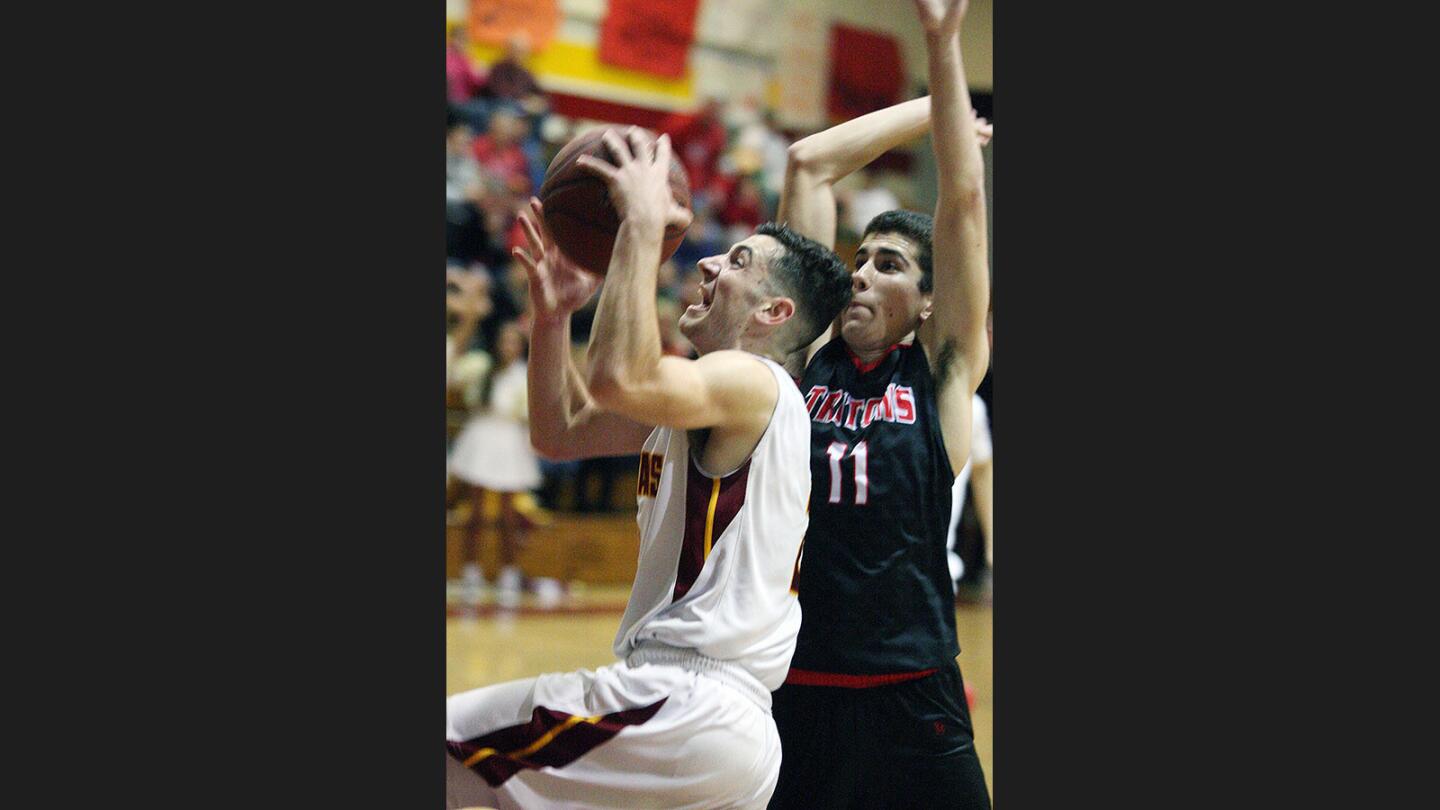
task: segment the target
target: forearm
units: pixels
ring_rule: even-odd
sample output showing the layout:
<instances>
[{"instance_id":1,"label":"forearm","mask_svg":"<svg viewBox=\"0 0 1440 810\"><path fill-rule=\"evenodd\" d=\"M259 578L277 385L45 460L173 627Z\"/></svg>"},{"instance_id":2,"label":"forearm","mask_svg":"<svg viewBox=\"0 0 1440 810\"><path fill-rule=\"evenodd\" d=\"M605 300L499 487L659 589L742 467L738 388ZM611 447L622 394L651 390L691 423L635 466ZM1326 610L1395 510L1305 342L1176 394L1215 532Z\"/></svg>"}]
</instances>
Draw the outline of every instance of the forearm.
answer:
<instances>
[{"instance_id":1,"label":"forearm","mask_svg":"<svg viewBox=\"0 0 1440 810\"><path fill-rule=\"evenodd\" d=\"M922 338L933 352L942 388L952 380L964 381L966 394L974 391L988 364L988 348L984 326L990 294L983 159L975 129L960 53L958 31L945 37L926 36L932 97L932 144L936 161L938 188L933 234L933 315Z\"/></svg>"},{"instance_id":2,"label":"forearm","mask_svg":"<svg viewBox=\"0 0 1440 810\"><path fill-rule=\"evenodd\" d=\"M943 203L947 198L964 207L978 205L977 198L983 196L984 168L961 56L958 32L947 36L926 36L931 97L932 141L939 180L938 193Z\"/></svg>"},{"instance_id":3,"label":"forearm","mask_svg":"<svg viewBox=\"0 0 1440 810\"><path fill-rule=\"evenodd\" d=\"M656 305L656 290L663 222L641 218L625 218L620 225L606 279L597 305L589 349L589 370L587 381L590 393L607 409L627 412L616 400L657 374L662 353Z\"/></svg>"},{"instance_id":4,"label":"forearm","mask_svg":"<svg viewBox=\"0 0 1440 810\"><path fill-rule=\"evenodd\" d=\"M789 165L809 173L813 180L832 184L871 162L887 151L917 138L928 129L931 118L931 99L925 96L864 115L807 137L793 144L789 150Z\"/></svg>"},{"instance_id":5,"label":"forearm","mask_svg":"<svg viewBox=\"0 0 1440 810\"><path fill-rule=\"evenodd\" d=\"M836 201L833 189L835 183L872 161L888 150L917 137L925 131L929 124L930 102L928 97L907 102L857 118L802 139L790 147L781 199L776 219L789 225L793 230L830 248L834 247L836 235Z\"/></svg>"},{"instance_id":6,"label":"forearm","mask_svg":"<svg viewBox=\"0 0 1440 810\"><path fill-rule=\"evenodd\" d=\"M570 437L574 418L588 401L588 397L574 368L570 350L570 329L568 315L558 323L537 322L532 329L529 360L527 364L528 408L531 443L542 455L554 457L571 444Z\"/></svg>"}]
</instances>

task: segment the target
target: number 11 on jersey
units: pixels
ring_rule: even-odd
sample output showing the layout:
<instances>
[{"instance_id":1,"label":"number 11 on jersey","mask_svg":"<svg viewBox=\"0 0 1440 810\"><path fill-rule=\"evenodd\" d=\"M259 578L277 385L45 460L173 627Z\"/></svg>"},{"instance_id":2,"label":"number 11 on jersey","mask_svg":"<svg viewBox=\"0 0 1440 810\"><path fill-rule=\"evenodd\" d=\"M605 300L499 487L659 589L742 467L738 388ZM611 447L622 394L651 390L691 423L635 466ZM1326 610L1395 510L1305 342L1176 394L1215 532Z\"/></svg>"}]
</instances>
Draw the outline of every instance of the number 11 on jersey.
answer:
<instances>
[{"instance_id":1,"label":"number 11 on jersey","mask_svg":"<svg viewBox=\"0 0 1440 810\"><path fill-rule=\"evenodd\" d=\"M850 446L837 442L832 442L827 449L831 476L828 503L841 503L841 462ZM867 455L866 442L862 440L855 446L851 455L855 462L854 476L856 496L854 501L858 505L867 504L868 485L867 470Z\"/></svg>"}]
</instances>

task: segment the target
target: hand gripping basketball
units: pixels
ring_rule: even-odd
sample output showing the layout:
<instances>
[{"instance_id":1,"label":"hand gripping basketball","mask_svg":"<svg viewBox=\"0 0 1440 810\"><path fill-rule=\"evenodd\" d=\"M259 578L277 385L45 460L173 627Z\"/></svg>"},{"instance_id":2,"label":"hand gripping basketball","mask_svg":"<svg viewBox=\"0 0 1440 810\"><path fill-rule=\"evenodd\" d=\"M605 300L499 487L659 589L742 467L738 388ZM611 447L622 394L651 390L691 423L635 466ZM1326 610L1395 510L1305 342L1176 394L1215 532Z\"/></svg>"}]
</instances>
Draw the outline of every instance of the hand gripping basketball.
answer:
<instances>
[{"instance_id":1,"label":"hand gripping basketball","mask_svg":"<svg viewBox=\"0 0 1440 810\"><path fill-rule=\"evenodd\" d=\"M614 130L607 130L601 137L615 160L613 165L587 153L577 158L577 166L599 177L606 183L612 204L622 220L631 220L645 226L687 228L693 217L689 209L676 203L672 195L669 180L671 149L669 135L661 135L650 149L640 129L632 127L628 132L628 141L619 137Z\"/></svg>"}]
</instances>

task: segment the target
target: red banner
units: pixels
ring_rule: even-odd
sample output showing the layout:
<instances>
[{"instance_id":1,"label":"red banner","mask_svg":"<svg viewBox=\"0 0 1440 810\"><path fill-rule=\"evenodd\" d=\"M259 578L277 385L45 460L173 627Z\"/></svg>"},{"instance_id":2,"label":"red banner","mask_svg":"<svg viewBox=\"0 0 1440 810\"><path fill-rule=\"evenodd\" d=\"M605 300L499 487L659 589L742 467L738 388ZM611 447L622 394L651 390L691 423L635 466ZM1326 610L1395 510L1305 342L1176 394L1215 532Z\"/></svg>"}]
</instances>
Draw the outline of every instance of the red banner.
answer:
<instances>
[{"instance_id":1,"label":"red banner","mask_svg":"<svg viewBox=\"0 0 1440 810\"><path fill-rule=\"evenodd\" d=\"M900 102L904 80L904 71L899 42L892 36L832 23L831 32L831 73L827 109L833 119L848 120Z\"/></svg>"},{"instance_id":2,"label":"red banner","mask_svg":"<svg viewBox=\"0 0 1440 810\"><path fill-rule=\"evenodd\" d=\"M598 60L603 63L670 78L682 78L686 72L689 50L693 40L699 0L668 0L660 4L651 0L609 0L609 8L600 30Z\"/></svg>"}]
</instances>

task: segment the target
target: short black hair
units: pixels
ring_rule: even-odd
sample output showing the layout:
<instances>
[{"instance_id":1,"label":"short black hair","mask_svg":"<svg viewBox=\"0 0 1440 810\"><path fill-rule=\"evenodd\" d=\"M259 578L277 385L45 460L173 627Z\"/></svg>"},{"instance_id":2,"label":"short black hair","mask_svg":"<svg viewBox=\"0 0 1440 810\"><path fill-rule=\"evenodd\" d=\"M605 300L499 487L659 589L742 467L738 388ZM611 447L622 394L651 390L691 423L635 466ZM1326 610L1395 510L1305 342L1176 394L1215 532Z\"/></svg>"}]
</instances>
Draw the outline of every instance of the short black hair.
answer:
<instances>
[{"instance_id":1,"label":"short black hair","mask_svg":"<svg viewBox=\"0 0 1440 810\"><path fill-rule=\"evenodd\" d=\"M866 226L864 236L885 233L897 233L908 238L917 243L920 252L915 258L922 272L919 288L922 293L930 293L933 289L932 244L933 240L933 218L925 214L904 210L893 210L876 215Z\"/></svg>"},{"instance_id":2,"label":"short black hair","mask_svg":"<svg viewBox=\"0 0 1440 810\"><path fill-rule=\"evenodd\" d=\"M769 236L780 242L785 250L769 268L769 277L775 290L792 298L796 304L796 324L794 345L785 347L789 351L808 345L826 329L852 297L850 272L844 261L832 250L792 230L785 224L766 222L756 229L757 234Z\"/></svg>"}]
</instances>

